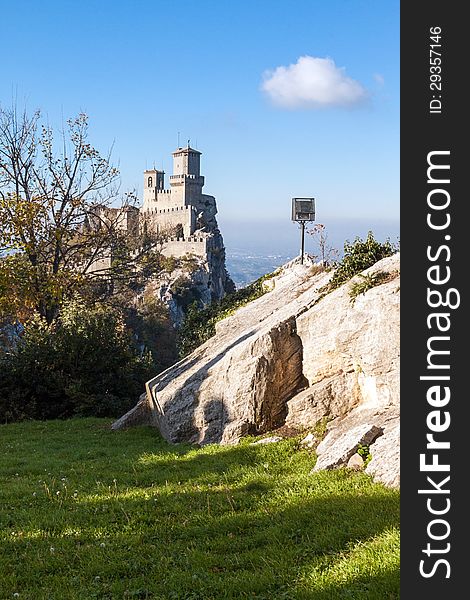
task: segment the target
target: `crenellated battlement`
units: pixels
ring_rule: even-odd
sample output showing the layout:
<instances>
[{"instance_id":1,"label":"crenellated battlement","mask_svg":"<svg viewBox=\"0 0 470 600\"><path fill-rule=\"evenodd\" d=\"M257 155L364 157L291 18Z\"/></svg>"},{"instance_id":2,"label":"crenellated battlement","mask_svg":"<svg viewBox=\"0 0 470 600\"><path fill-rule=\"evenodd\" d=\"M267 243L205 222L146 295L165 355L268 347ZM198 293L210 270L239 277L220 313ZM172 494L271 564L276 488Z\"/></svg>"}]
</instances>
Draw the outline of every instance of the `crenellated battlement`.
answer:
<instances>
[{"instance_id":1,"label":"crenellated battlement","mask_svg":"<svg viewBox=\"0 0 470 600\"><path fill-rule=\"evenodd\" d=\"M195 207L191 206L175 206L177 207L165 208L150 208L142 209L142 214L163 214L175 212L181 212L191 210L195 210ZM158 200L155 200L155 203L158 203Z\"/></svg>"},{"instance_id":2,"label":"crenellated battlement","mask_svg":"<svg viewBox=\"0 0 470 600\"><path fill-rule=\"evenodd\" d=\"M176 258L180 258L186 255L191 254L205 258L207 257L209 240L209 237L191 236L187 238L175 237L168 238L164 243L161 251L164 256L172 256Z\"/></svg>"},{"instance_id":3,"label":"crenellated battlement","mask_svg":"<svg viewBox=\"0 0 470 600\"><path fill-rule=\"evenodd\" d=\"M207 237L191 236L187 238L179 237L170 237L165 240L165 243L170 242L181 242L190 243L188 242L195 243L206 243L208 238Z\"/></svg>"},{"instance_id":4,"label":"crenellated battlement","mask_svg":"<svg viewBox=\"0 0 470 600\"><path fill-rule=\"evenodd\" d=\"M172 175L170 176L170 180L184 179L197 180L203 178L203 177L199 175L189 174L180 174L176 175Z\"/></svg>"}]
</instances>

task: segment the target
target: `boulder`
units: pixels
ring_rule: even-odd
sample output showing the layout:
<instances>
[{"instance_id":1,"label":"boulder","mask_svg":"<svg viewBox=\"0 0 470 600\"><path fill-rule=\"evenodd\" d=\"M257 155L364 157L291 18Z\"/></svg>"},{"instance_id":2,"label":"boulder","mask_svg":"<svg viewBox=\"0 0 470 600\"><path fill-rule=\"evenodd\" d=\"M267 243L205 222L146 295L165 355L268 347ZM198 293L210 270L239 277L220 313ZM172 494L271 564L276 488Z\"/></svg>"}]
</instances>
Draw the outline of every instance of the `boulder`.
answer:
<instances>
[{"instance_id":1,"label":"boulder","mask_svg":"<svg viewBox=\"0 0 470 600\"><path fill-rule=\"evenodd\" d=\"M363 273L388 272L398 275L386 283L372 288L352 302L349 293L352 286L348 283L324 297L321 301L299 316L297 320L297 332L302 342L303 358L303 372L309 384L308 388L289 400L286 424L295 427L304 427L325 417L332 418L344 416L359 404L370 407L381 408L399 404L400 310L399 285L399 255L396 254L377 263Z\"/></svg>"},{"instance_id":2,"label":"boulder","mask_svg":"<svg viewBox=\"0 0 470 600\"><path fill-rule=\"evenodd\" d=\"M169 442L189 442L202 444L218 442L228 444L237 442L242 435L266 433L284 424L287 410L287 401L307 384L303 371L302 344L296 330L296 317L307 306L314 303L320 295L319 289L328 282L330 274L322 273L314 277L310 276L311 263L307 260L303 265L295 262L287 266L277 278L271 291L240 309L232 316L216 324L216 335L188 356L147 383L146 407L139 405L113 424L113 428L117 429L136 422L136 411L147 422L156 425Z\"/></svg>"},{"instance_id":3,"label":"boulder","mask_svg":"<svg viewBox=\"0 0 470 600\"><path fill-rule=\"evenodd\" d=\"M348 461L346 466L351 469L359 471L363 469L364 467L364 461L362 457L362 456L357 453L354 453Z\"/></svg>"},{"instance_id":4,"label":"boulder","mask_svg":"<svg viewBox=\"0 0 470 600\"><path fill-rule=\"evenodd\" d=\"M374 479L390 487L399 487L400 483L400 426L399 419L397 418L385 428L382 436L370 447L370 451L372 458L366 469L366 473L370 474Z\"/></svg>"},{"instance_id":5,"label":"boulder","mask_svg":"<svg viewBox=\"0 0 470 600\"><path fill-rule=\"evenodd\" d=\"M366 422L352 427L343 421L342 426L336 426L319 445L317 448L317 454L318 458L313 471L337 468L335 467L346 466L349 460L357 451L360 445L365 445L369 446L378 437L384 433L382 429L370 423Z\"/></svg>"},{"instance_id":6,"label":"boulder","mask_svg":"<svg viewBox=\"0 0 470 600\"><path fill-rule=\"evenodd\" d=\"M395 485L399 473L398 432L395 427L399 411L399 253L377 263L363 273L389 272L385 282L370 289L351 301L351 281L324 296L324 288L332 273L312 271L312 262L308 258L302 266L298 260L288 263L270 282L270 291L217 324L216 335L188 356L147 383L145 396L136 407L112 426L116 429L138 423L149 423L157 427L169 442L215 443L234 444L243 436L264 434L283 426L302 431L311 430L323 419L329 420L326 436L317 449L318 459L315 470L346 465L360 444L372 445L372 460L365 471L388 485Z\"/></svg>"}]
</instances>

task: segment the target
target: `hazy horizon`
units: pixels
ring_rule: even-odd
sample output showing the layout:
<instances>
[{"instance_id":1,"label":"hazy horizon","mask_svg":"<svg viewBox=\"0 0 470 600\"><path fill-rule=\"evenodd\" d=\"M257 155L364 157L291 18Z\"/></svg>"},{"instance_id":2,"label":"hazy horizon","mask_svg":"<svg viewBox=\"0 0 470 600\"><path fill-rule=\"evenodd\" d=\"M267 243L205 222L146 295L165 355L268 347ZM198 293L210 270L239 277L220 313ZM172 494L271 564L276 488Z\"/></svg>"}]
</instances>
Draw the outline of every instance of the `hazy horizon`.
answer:
<instances>
[{"instance_id":1,"label":"hazy horizon","mask_svg":"<svg viewBox=\"0 0 470 600\"><path fill-rule=\"evenodd\" d=\"M218 214L219 227L227 250L240 250L273 254L295 254L300 252L300 228L288 218L264 221L243 219L238 220L226 219ZM320 221L325 225L329 244L342 252L345 240L353 241L357 236L362 237L366 236L368 231L372 231L377 240L383 241L388 237L394 242L399 235L399 219L339 219L333 218ZM310 253L314 253L315 245L313 238L306 233L305 238L305 250ZM314 222L306 227L312 227Z\"/></svg>"},{"instance_id":2,"label":"hazy horizon","mask_svg":"<svg viewBox=\"0 0 470 600\"><path fill-rule=\"evenodd\" d=\"M218 215L219 226L225 243L227 269L237 285L244 285L269 272L300 254L300 229L298 225L290 221L289 217L262 221L243 219L235 220ZM399 219L338 219L332 218L320 221L325 225L329 246L337 250L341 257L345 241L353 242L356 237L365 238L370 230L376 239L382 242L389 238L392 243L399 243ZM305 238L305 252L318 256L318 247L313 238L306 233Z\"/></svg>"}]
</instances>

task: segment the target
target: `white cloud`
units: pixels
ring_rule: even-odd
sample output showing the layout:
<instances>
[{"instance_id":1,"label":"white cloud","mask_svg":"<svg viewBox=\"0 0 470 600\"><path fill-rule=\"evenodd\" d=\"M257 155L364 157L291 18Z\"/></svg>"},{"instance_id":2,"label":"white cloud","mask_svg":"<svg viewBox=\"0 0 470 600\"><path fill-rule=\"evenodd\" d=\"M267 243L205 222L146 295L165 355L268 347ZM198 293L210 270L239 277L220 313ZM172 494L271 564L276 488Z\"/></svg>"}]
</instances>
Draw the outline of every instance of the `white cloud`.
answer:
<instances>
[{"instance_id":1,"label":"white cloud","mask_svg":"<svg viewBox=\"0 0 470 600\"><path fill-rule=\"evenodd\" d=\"M261 88L269 97L274 104L284 108L294 109L299 108L316 109L337 106L347 107L363 103L368 97L368 92L361 84L345 74L345 69L337 67L333 59L308 56L301 56L297 62L286 67L280 66L273 70L264 72Z\"/></svg>"},{"instance_id":2,"label":"white cloud","mask_svg":"<svg viewBox=\"0 0 470 600\"><path fill-rule=\"evenodd\" d=\"M382 86L385 84L385 80L383 76L379 73L376 73L373 75L374 79L378 85Z\"/></svg>"}]
</instances>

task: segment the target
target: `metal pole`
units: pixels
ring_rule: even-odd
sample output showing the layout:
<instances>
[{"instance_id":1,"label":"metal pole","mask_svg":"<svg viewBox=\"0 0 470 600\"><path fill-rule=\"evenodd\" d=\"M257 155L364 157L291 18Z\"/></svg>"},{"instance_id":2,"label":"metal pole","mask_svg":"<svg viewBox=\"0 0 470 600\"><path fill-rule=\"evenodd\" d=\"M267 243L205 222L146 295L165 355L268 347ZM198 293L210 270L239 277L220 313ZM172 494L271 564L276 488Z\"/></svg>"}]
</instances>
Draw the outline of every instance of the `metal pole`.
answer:
<instances>
[{"instance_id":1,"label":"metal pole","mask_svg":"<svg viewBox=\"0 0 470 600\"><path fill-rule=\"evenodd\" d=\"M301 224L301 264L303 264L304 260L304 238L305 226L305 222L302 221Z\"/></svg>"}]
</instances>

